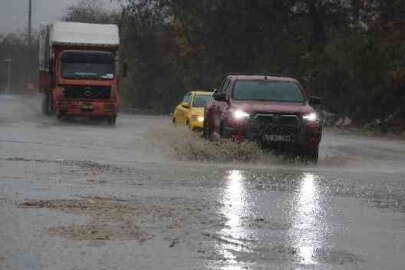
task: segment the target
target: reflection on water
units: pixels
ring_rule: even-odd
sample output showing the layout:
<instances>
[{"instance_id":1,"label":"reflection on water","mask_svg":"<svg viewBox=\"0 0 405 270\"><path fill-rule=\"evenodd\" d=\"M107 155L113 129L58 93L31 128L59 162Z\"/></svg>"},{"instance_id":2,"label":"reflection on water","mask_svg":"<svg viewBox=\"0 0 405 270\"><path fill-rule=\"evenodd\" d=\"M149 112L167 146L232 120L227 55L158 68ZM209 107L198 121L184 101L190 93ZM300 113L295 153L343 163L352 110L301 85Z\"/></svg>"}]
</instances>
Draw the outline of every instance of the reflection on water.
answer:
<instances>
[{"instance_id":1,"label":"reflection on water","mask_svg":"<svg viewBox=\"0 0 405 270\"><path fill-rule=\"evenodd\" d=\"M232 236L240 238L242 232L238 229L241 225L241 216L245 210L245 201L243 181L244 181L244 177L242 172L238 170L233 170L228 172L227 179L228 180L226 186L224 193L224 197L223 202L225 206L224 213L228 220L226 224L226 229L231 233L235 233L239 235Z\"/></svg>"},{"instance_id":2,"label":"reflection on water","mask_svg":"<svg viewBox=\"0 0 405 270\"><path fill-rule=\"evenodd\" d=\"M217 248L222 254L229 264L221 268L223 269L230 270L236 270L243 269L243 266L237 263L235 254L231 251L239 251L242 249L242 245L240 245L238 240L246 237L246 233L243 228L241 219L246 211L248 211L248 204L246 197L245 184L244 186L245 177L242 171L238 170L232 170L227 172L226 179L226 184L224 189L224 193L222 201L224 206L221 210L222 214L226 217L227 221L224 229L220 231L220 235L230 241L229 244L224 242Z\"/></svg>"},{"instance_id":3,"label":"reflection on water","mask_svg":"<svg viewBox=\"0 0 405 270\"><path fill-rule=\"evenodd\" d=\"M295 243L295 247L298 251L298 255L301 259L301 264L315 264L315 252L317 248L320 248L319 221L320 214L319 193L315 175L309 173L305 173L300 183L297 197L295 201L296 205L296 209L293 220L293 236Z\"/></svg>"},{"instance_id":4,"label":"reflection on water","mask_svg":"<svg viewBox=\"0 0 405 270\"><path fill-rule=\"evenodd\" d=\"M282 191L267 191L261 194L263 201L259 201L251 195L258 196L257 192L249 195L246 171L232 170L226 173L223 195L221 199L223 206L220 211L225 216L226 220L224 228L218 232L220 240L216 243L216 249L226 260L225 265L220 269L233 270L245 269L248 264L238 261L237 253L249 253L254 254L253 250L246 246L249 241L258 241L270 247L275 246L293 246L296 251L295 255L300 259L299 264L310 266L318 263L316 253L322 246L323 237L322 235L324 223L322 219L321 206L318 182L318 177L310 173L298 174L293 177L298 177L297 181L293 181L298 192L294 193ZM245 217L248 221L257 214L258 206L262 215L276 223L286 215L291 222L291 228L284 231L277 229L271 229L264 234L262 230L252 227L247 226ZM266 203L273 203L277 204L275 208L269 213ZM277 179L273 181L277 184ZM283 257L283 252L279 254ZM269 255L274 256L271 252Z\"/></svg>"}]
</instances>

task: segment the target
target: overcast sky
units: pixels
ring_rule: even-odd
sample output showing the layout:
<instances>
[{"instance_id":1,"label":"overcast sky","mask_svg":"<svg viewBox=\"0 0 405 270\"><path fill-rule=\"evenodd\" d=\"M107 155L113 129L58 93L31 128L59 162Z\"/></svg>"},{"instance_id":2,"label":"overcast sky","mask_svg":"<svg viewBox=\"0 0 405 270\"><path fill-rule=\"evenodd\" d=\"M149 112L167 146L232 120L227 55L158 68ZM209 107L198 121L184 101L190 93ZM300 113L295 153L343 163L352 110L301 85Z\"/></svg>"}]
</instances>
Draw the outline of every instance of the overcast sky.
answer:
<instances>
[{"instance_id":1,"label":"overcast sky","mask_svg":"<svg viewBox=\"0 0 405 270\"><path fill-rule=\"evenodd\" d=\"M0 33L3 33L17 31L22 31L27 29L28 19L28 0L0 0ZM67 7L80 1L81 0L32 0L33 10L33 27L37 29L41 22L48 21L52 21L61 18L66 8ZM111 8L112 5L109 0L100 0L101 2L105 2L104 6Z\"/></svg>"}]
</instances>

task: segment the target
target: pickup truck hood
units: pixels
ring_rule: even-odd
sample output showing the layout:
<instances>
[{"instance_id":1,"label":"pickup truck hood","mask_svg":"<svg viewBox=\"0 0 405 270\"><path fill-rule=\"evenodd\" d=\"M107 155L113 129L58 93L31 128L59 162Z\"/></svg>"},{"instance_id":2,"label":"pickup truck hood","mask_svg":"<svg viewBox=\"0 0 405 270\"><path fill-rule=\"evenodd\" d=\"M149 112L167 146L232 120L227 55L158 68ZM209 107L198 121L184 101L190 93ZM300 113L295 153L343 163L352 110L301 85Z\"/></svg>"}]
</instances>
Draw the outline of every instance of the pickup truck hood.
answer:
<instances>
[{"instance_id":1,"label":"pickup truck hood","mask_svg":"<svg viewBox=\"0 0 405 270\"><path fill-rule=\"evenodd\" d=\"M275 102L253 101L235 101L235 99L232 103L232 109L239 109L249 113L259 112L278 113L302 114L314 112L314 109L306 103L297 103Z\"/></svg>"}]
</instances>

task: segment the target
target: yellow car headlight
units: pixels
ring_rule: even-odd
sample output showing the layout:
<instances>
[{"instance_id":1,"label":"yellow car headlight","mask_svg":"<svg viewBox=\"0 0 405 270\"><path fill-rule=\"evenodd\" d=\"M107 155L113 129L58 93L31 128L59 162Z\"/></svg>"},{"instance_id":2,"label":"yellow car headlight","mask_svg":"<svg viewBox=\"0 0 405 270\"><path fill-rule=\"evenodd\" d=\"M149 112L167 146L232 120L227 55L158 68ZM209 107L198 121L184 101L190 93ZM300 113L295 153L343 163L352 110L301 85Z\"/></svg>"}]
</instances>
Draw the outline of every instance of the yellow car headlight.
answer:
<instances>
[{"instance_id":1,"label":"yellow car headlight","mask_svg":"<svg viewBox=\"0 0 405 270\"><path fill-rule=\"evenodd\" d=\"M194 121L203 122L204 121L204 117L203 116L193 115L192 118Z\"/></svg>"}]
</instances>

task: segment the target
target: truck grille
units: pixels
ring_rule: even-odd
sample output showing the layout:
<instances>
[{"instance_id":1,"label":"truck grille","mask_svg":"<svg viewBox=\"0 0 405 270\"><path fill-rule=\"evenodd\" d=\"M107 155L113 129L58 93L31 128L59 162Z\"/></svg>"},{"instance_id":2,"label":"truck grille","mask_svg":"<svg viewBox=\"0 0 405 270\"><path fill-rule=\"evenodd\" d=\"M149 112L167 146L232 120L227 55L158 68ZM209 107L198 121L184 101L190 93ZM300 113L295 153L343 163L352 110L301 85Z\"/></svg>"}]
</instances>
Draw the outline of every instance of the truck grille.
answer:
<instances>
[{"instance_id":1,"label":"truck grille","mask_svg":"<svg viewBox=\"0 0 405 270\"><path fill-rule=\"evenodd\" d=\"M300 127L300 121L298 116L294 114L279 114L261 113L257 113L252 115L248 122L248 136L252 139L260 138L265 135L281 135L290 136L294 142L298 134Z\"/></svg>"},{"instance_id":2,"label":"truck grille","mask_svg":"<svg viewBox=\"0 0 405 270\"><path fill-rule=\"evenodd\" d=\"M64 86L64 92L65 98L70 99L110 99L111 95L111 86Z\"/></svg>"}]
</instances>

